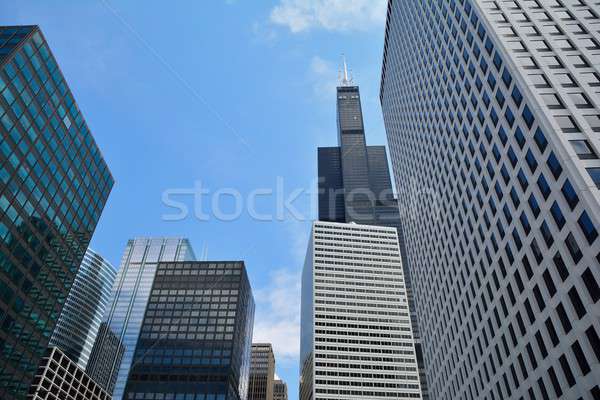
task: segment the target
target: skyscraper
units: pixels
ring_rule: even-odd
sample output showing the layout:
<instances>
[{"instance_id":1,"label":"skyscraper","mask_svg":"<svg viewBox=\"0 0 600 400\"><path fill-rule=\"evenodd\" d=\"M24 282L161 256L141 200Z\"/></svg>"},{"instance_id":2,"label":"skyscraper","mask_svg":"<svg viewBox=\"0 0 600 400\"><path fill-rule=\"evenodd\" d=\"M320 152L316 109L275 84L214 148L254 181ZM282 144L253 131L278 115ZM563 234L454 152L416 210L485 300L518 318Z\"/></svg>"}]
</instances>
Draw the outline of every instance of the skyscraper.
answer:
<instances>
[{"instance_id":1,"label":"skyscraper","mask_svg":"<svg viewBox=\"0 0 600 400\"><path fill-rule=\"evenodd\" d=\"M114 399L121 399L129 372L140 331L145 310L148 302L158 263L162 261L193 261L195 256L188 240L179 238L138 238L129 240L121 260L121 264L113 287L111 300L104 317L110 329L120 340L124 347L124 353L120 364L115 362L110 368L111 374L106 373L106 365L97 364L94 360L88 367L88 373L92 376L118 374L113 394ZM106 340L103 336L99 336L98 351L110 353L110 349L104 349L102 341ZM114 349L113 341L109 339L106 345ZM92 358L99 361L107 358L101 356ZM103 372L96 372L97 368Z\"/></svg>"},{"instance_id":2,"label":"skyscraper","mask_svg":"<svg viewBox=\"0 0 600 400\"><path fill-rule=\"evenodd\" d=\"M104 314L109 300L116 273L112 265L97 253L88 248L79 269L51 338L49 346L57 347L83 370L85 370Z\"/></svg>"},{"instance_id":3,"label":"skyscraper","mask_svg":"<svg viewBox=\"0 0 600 400\"><path fill-rule=\"evenodd\" d=\"M100 326L93 345L86 369L86 374L99 386L108 393L113 393L118 375L118 369L114 366L120 366L124 353L125 347L119 338L111 329L107 322L102 322Z\"/></svg>"},{"instance_id":4,"label":"skyscraper","mask_svg":"<svg viewBox=\"0 0 600 400\"><path fill-rule=\"evenodd\" d=\"M594 2L557 0L504 1L442 0L438 1L394 0L389 3L380 95L400 204L407 213L402 222L421 332L430 392L434 398L541 399L545 398L600 399L599 241L597 229L600 219L598 136L600 130L599 11Z\"/></svg>"},{"instance_id":5,"label":"skyscraper","mask_svg":"<svg viewBox=\"0 0 600 400\"><path fill-rule=\"evenodd\" d=\"M82 370L78 364L74 362L68 357L58 348L53 346L48 348L39 366L26 400L111 400L111 396Z\"/></svg>"},{"instance_id":6,"label":"skyscraper","mask_svg":"<svg viewBox=\"0 0 600 400\"><path fill-rule=\"evenodd\" d=\"M248 385L254 317L254 300L244 264L240 261L208 262L160 262L158 266L124 395L125 399L158 399L246 400L248 395Z\"/></svg>"},{"instance_id":7,"label":"skyscraper","mask_svg":"<svg viewBox=\"0 0 600 400\"><path fill-rule=\"evenodd\" d=\"M248 396L248 400L273 400L273 390L275 371L275 359L271 343L253 343L251 353L251 361Z\"/></svg>"},{"instance_id":8,"label":"skyscraper","mask_svg":"<svg viewBox=\"0 0 600 400\"><path fill-rule=\"evenodd\" d=\"M396 228L317 221L313 225L302 277L301 322L300 400L410 398L421 399L419 376L397 233Z\"/></svg>"},{"instance_id":9,"label":"skyscraper","mask_svg":"<svg viewBox=\"0 0 600 400\"><path fill-rule=\"evenodd\" d=\"M0 399L24 399L41 358L45 353L54 328L113 184L111 175L43 35L37 26L0 27L0 290Z\"/></svg>"},{"instance_id":10,"label":"skyscraper","mask_svg":"<svg viewBox=\"0 0 600 400\"><path fill-rule=\"evenodd\" d=\"M273 398L273 400L288 400L288 397L287 384L283 381L277 377L274 381Z\"/></svg>"},{"instance_id":11,"label":"skyscraper","mask_svg":"<svg viewBox=\"0 0 600 400\"><path fill-rule=\"evenodd\" d=\"M367 146L366 142L359 89L348 76L346 63L344 59L342 80L337 88L338 147L318 147L319 207L319 220L335 222L353 222L364 224L394 227L398 230L398 234L407 293L420 372L422 396L424 400L428 400L425 372L420 344L420 335L417 316L415 310L409 270L407 266L408 260L404 257L405 252L400 214L397 200L394 195L388 164L385 146Z\"/></svg>"}]
</instances>

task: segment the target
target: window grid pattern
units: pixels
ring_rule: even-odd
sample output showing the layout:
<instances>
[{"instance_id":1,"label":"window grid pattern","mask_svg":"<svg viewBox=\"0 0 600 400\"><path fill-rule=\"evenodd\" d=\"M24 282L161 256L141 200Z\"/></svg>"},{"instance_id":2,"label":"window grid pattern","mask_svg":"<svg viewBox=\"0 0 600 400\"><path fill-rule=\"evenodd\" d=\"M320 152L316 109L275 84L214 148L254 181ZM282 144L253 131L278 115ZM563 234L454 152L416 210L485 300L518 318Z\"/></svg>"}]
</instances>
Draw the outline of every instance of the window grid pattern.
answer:
<instances>
[{"instance_id":1,"label":"window grid pattern","mask_svg":"<svg viewBox=\"0 0 600 400\"><path fill-rule=\"evenodd\" d=\"M570 140L586 140L586 147L596 152L597 135L583 114L598 114L596 76L598 72L598 32L597 1L497 1L439 0L427 2L408 0L389 2L380 97L402 209L406 211L404 232L423 343L429 388L434 398L496 399L597 398L600 378L600 352L598 312L599 250L597 235L599 196L593 174L599 160L576 153ZM557 40L568 40L575 49L562 51ZM416 182L429 190L416 191L410 184ZM572 82L557 74L569 74ZM555 55L557 60L540 58Z\"/></svg>"},{"instance_id":2,"label":"window grid pattern","mask_svg":"<svg viewBox=\"0 0 600 400\"><path fill-rule=\"evenodd\" d=\"M252 346L251 358L250 377L248 395L248 400L273 400L274 393L275 361L273 350L271 344L255 343Z\"/></svg>"},{"instance_id":3,"label":"window grid pattern","mask_svg":"<svg viewBox=\"0 0 600 400\"><path fill-rule=\"evenodd\" d=\"M110 400L113 398L104 390L80 368L56 347L51 347L43 358L26 400Z\"/></svg>"},{"instance_id":4,"label":"window grid pattern","mask_svg":"<svg viewBox=\"0 0 600 400\"><path fill-rule=\"evenodd\" d=\"M274 382L273 396L273 400L288 400L287 384L284 381L277 379Z\"/></svg>"},{"instance_id":5,"label":"window grid pattern","mask_svg":"<svg viewBox=\"0 0 600 400\"><path fill-rule=\"evenodd\" d=\"M104 318L111 330L120 340L124 347L124 352L120 362L109 366L110 372L103 371L107 366L100 363L89 364L88 368L92 376L99 375L110 376L117 375L113 393L113 397L122 398L141 328L152 285L154 281L158 262L175 261L191 261L195 259L194 253L188 240L180 238L138 238L128 241L112 290L110 304L106 311ZM102 343L95 345L100 353L114 348L111 338L97 337L100 342L107 340L106 349ZM103 360L102 356L98 357L98 361Z\"/></svg>"},{"instance_id":6,"label":"window grid pattern","mask_svg":"<svg viewBox=\"0 0 600 400\"><path fill-rule=\"evenodd\" d=\"M397 233L395 228L318 221L313 223L313 230L304 267L302 284L301 363L302 372L300 394L301 400L351 399L421 398L419 376Z\"/></svg>"},{"instance_id":7,"label":"window grid pattern","mask_svg":"<svg viewBox=\"0 0 600 400\"><path fill-rule=\"evenodd\" d=\"M0 398L24 397L40 360L44 354L61 310L113 184L112 177L59 68L39 28L35 26L23 27L0 27L0 354Z\"/></svg>"},{"instance_id":8,"label":"window grid pattern","mask_svg":"<svg viewBox=\"0 0 600 400\"><path fill-rule=\"evenodd\" d=\"M164 400L169 399L212 400L247 400L251 353L251 343L254 318L254 300L243 262L212 262L197 262L159 263L124 393L124 399Z\"/></svg>"},{"instance_id":9,"label":"window grid pattern","mask_svg":"<svg viewBox=\"0 0 600 400\"><path fill-rule=\"evenodd\" d=\"M81 368L85 370L107 306L109 302L111 290L116 276L116 272L113 266L99 254L88 248L85 255L68 296L50 341L49 346L58 348Z\"/></svg>"}]
</instances>

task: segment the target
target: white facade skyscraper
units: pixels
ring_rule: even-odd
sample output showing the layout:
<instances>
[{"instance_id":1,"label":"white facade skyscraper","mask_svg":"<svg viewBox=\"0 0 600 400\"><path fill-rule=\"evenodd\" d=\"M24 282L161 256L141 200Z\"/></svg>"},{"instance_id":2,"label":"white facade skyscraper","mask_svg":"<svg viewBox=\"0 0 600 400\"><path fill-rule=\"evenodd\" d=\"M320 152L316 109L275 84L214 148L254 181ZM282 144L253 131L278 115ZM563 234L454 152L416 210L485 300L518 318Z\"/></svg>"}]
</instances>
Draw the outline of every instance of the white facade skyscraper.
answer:
<instances>
[{"instance_id":1,"label":"white facade skyscraper","mask_svg":"<svg viewBox=\"0 0 600 400\"><path fill-rule=\"evenodd\" d=\"M302 277L301 325L300 400L351 399L421 399L420 384L397 233L396 228L316 221L313 226Z\"/></svg>"},{"instance_id":2,"label":"white facade skyscraper","mask_svg":"<svg viewBox=\"0 0 600 400\"><path fill-rule=\"evenodd\" d=\"M390 0L388 10L380 96L401 209L407 255L421 334L430 396L435 399L600 399L600 242L597 231L600 220L600 2L593 0Z\"/></svg>"}]
</instances>

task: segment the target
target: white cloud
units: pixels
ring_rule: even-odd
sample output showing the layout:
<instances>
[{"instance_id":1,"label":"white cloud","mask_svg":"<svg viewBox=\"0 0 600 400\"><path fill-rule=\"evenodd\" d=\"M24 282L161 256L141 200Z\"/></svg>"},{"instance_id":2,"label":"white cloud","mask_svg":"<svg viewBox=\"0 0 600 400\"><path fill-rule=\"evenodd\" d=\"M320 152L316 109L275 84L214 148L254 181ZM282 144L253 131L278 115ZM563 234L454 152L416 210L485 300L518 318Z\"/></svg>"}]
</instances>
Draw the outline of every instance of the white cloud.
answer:
<instances>
[{"instance_id":1,"label":"white cloud","mask_svg":"<svg viewBox=\"0 0 600 400\"><path fill-rule=\"evenodd\" d=\"M322 100L333 101L336 91L338 72L333 62L324 59L318 56L313 56L309 66L309 79L312 85L313 91L316 97Z\"/></svg>"},{"instance_id":2,"label":"white cloud","mask_svg":"<svg viewBox=\"0 0 600 400\"><path fill-rule=\"evenodd\" d=\"M296 33L318 28L333 31L347 31L358 30L362 31L377 27L382 27L385 22L387 6L387 0L280 0L280 3L271 10L270 19L272 23L288 27L292 33Z\"/></svg>"},{"instance_id":3,"label":"white cloud","mask_svg":"<svg viewBox=\"0 0 600 400\"><path fill-rule=\"evenodd\" d=\"M253 341L272 343L276 359L278 363L291 363L298 362L299 354L300 322L300 273L285 269L272 272L270 281L267 286L255 291L256 311Z\"/></svg>"}]
</instances>

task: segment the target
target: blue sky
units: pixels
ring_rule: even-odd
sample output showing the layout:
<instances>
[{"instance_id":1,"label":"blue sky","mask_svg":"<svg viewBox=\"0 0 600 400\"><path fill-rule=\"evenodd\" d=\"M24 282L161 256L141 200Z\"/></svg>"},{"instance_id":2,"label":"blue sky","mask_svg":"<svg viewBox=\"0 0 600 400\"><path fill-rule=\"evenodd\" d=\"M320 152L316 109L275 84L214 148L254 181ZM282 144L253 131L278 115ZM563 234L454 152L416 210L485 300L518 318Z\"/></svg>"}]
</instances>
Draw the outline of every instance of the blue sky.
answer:
<instances>
[{"instance_id":1,"label":"blue sky","mask_svg":"<svg viewBox=\"0 0 600 400\"><path fill-rule=\"evenodd\" d=\"M278 374L288 382L290 399L297 399L299 324L299 277L315 204L305 192L316 187L316 146L336 145L335 89L341 52L345 53L361 90L368 144L384 144L385 136L378 99L386 0L281 0L265 1L221 0L177 2L177 6L160 1L73 0L33 1L19 0L0 4L0 25L33 24L40 25L116 181L91 245L117 267L127 239L138 236L181 236L190 238L198 256L208 253L208 259L243 259L246 263L257 304L255 339L275 343ZM189 191L198 185L210 192L202 197L202 212L211 216L207 220L193 216L195 203L191 194L172 197L191 211L184 219L168 220L179 211L163 202L164 194ZM283 198L304 190L292 203L302 220L284 208L277 217L277 196L267 193L280 187ZM212 199L225 217L238 214L232 193L237 192L242 215L228 222L215 217ZM257 220L246 211L254 190L256 213L275 215L272 221Z\"/></svg>"}]
</instances>

